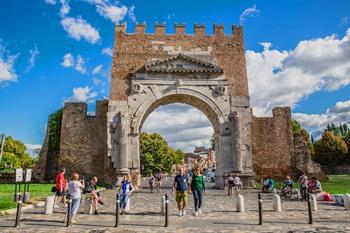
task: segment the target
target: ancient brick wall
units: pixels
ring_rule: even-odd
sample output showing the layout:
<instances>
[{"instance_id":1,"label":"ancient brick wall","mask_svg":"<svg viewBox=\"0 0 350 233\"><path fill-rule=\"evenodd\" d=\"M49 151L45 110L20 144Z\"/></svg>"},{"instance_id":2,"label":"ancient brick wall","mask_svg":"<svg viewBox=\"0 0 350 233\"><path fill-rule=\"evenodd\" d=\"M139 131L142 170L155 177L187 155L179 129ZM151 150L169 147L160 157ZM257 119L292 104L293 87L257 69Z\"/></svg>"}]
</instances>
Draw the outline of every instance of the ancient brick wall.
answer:
<instances>
[{"instance_id":1,"label":"ancient brick wall","mask_svg":"<svg viewBox=\"0 0 350 233\"><path fill-rule=\"evenodd\" d=\"M87 104L83 103L66 103L63 110L60 147L60 152L58 160L59 166L63 166L67 169L67 173L78 172L81 176L85 176L89 177L93 176L97 176L101 182L105 182L104 174L108 173L109 170L107 158L107 147L106 143L107 139L107 122L106 115L108 108L108 101L97 101L96 106L96 111L95 116L87 116Z\"/></svg>"},{"instance_id":2,"label":"ancient brick wall","mask_svg":"<svg viewBox=\"0 0 350 233\"><path fill-rule=\"evenodd\" d=\"M111 100L127 100L127 96L130 78L129 74L132 73L154 59L164 58L177 53L195 51L197 55L209 53L215 63L224 69L224 73L229 83L228 91L230 96L249 96L246 69L246 65L243 42L243 36L242 27L232 26L233 35L224 35L224 27L220 25L214 25L214 35L205 35L205 26L195 25L195 34L189 35L185 33L185 25L175 25L175 34L171 35L165 33L165 25L155 25L155 34L145 34L145 24L137 24L135 27L135 33L131 34L126 34L126 24L116 25L115 34L115 39L113 60L112 67L112 75L110 96Z\"/></svg>"},{"instance_id":3,"label":"ancient brick wall","mask_svg":"<svg viewBox=\"0 0 350 233\"><path fill-rule=\"evenodd\" d=\"M293 175L293 160L294 146L293 135L291 125L291 111L289 107L273 108L273 117L253 117L252 124L252 139L253 169L257 177L260 178L265 175L269 175L278 178L283 178L287 175Z\"/></svg>"}]
</instances>

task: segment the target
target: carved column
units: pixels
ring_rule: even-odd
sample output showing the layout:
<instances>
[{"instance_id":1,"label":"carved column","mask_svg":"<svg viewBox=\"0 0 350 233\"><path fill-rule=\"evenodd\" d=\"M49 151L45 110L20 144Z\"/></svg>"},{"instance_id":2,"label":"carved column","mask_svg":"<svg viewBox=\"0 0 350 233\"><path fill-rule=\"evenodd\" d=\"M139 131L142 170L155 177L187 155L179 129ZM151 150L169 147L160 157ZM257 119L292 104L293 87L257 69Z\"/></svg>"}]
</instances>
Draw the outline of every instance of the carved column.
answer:
<instances>
[{"instance_id":1,"label":"carved column","mask_svg":"<svg viewBox=\"0 0 350 233\"><path fill-rule=\"evenodd\" d=\"M241 144L241 139L240 122L239 113L237 112L232 112L234 113L230 114L230 121L232 125L233 130L232 139L232 145L234 160L234 171L237 172L242 172L242 163Z\"/></svg>"},{"instance_id":2,"label":"carved column","mask_svg":"<svg viewBox=\"0 0 350 233\"><path fill-rule=\"evenodd\" d=\"M123 115L121 119L121 122L119 130L120 139L119 148L119 163L120 161L119 167L119 171L117 171L117 173L122 174L126 174L129 172L128 165L128 146L129 142L128 133L128 120L127 116Z\"/></svg>"}]
</instances>

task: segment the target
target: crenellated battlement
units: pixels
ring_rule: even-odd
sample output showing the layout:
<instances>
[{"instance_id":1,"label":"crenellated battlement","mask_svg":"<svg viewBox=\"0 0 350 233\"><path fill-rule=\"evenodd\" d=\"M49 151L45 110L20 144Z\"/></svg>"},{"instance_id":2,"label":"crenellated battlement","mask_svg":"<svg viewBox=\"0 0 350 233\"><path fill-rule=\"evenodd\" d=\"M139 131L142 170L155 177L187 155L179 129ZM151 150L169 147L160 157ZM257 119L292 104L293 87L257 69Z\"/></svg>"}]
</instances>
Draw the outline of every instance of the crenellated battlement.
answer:
<instances>
[{"instance_id":1,"label":"crenellated battlement","mask_svg":"<svg viewBox=\"0 0 350 233\"><path fill-rule=\"evenodd\" d=\"M155 22L153 27L154 29L154 34L157 35L195 35L202 36L204 35L211 36L205 32L205 25L196 23L193 25L194 29L194 34L190 34L186 33L186 23L174 23L175 34L167 34L166 31L167 26L165 22L159 23ZM146 22L141 23L135 22L133 32L128 33L126 32L127 26L126 22L116 25L115 30L117 33L130 34L128 35L137 34L151 34L146 32ZM213 32L212 36L229 36L231 35L225 35L224 30L224 24L213 24ZM242 30L243 30L242 26L232 25L232 36L237 37L242 37Z\"/></svg>"}]
</instances>

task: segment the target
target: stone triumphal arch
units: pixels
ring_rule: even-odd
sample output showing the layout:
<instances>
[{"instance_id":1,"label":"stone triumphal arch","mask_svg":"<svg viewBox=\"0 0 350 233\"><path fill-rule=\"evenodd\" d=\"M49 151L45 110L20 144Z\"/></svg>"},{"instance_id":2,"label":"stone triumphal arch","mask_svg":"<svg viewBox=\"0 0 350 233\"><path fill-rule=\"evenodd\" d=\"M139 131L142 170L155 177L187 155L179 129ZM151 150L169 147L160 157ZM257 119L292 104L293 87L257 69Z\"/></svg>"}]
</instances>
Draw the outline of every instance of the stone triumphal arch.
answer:
<instances>
[{"instance_id":1,"label":"stone triumphal arch","mask_svg":"<svg viewBox=\"0 0 350 233\"><path fill-rule=\"evenodd\" d=\"M223 35L222 27L214 26L215 36L207 36L198 34L190 36L181 33L182 25L176 25L176 35L157 34L162 25L156 26L156 35L148 35L141 31L144 25L137 25L135 35L125 34L125 25L119 25L116 30L116 40L112 76L112 89L116 85L120 86L115 90L111 91L111 99L108 105L107 121L109 126L108 137L108 154L118 174L128 173L132 170L137 173L140 166L139 143L139 135L143 122L154 109L161 105L178 102L188 104L202 111L211 122L214 129L215 149L217 157L216 186L223 187L225 177L232 173L240 173L247 185L253 176L252 164L251 125L252 116L248 96L240 94L235 86L239 79L246 83L245 67L239 70L245 73L240 73L232 70L244 61L244 54L238 54L243 51L240 36L241 28L237 28L233 37ZM124 77L118 74L123 70L123 66L128 66L133 70ZM201 25L197 26L196 30L202 29ZM238 93L233 93L235 88ZM126 47L132 46L130 50ZM140 60L140 56L145 58ZM225 62L224 57L228 58ZM120 85L124 86L123 90Z\"/></svg>"},{"instance_id":2,"label":"stone triumphal arch","mask_svg":"<svg viewBox=\"0 0 350 233\"><path fill-rule=\"evenodd\" d=\"M136 24L134 33L126 33L126 24L116 25L109 100L96 101L95 115L87 114L87 103L66 103L63 109L60 132L49 128L40 154L40 166L36 169L38 180L51 180L60 166L66 167L68 173L78 172L87 176L98 176L100 181L106 184L114 182L117 176L129 172L137 177L140 170L139 139L140 128L147 117L158 106L176 102L188 104L202 111L213 124L217 158L216 186L223 187L225 178L232 173L238 173L246 186L250 186L254 177L269 175L280 178L306 170L314 174L320 171L319 167L312 163L307 144L300 135L293 134L291 127L291 112L289 107L279 107L272 110L272 117L255 117L251 113L243 38L242 27L232 26L232 33L228 35L224 34L224 26L214 25L212 35L206 35L204 25L194 25L194 34L187 34L183 24L175 24L175 34L166 34L164 24L157 24L151 30L155 33L145 33L146 24ZM59 137L59 146L56 145Z\"/></svg>"}]
</instances>

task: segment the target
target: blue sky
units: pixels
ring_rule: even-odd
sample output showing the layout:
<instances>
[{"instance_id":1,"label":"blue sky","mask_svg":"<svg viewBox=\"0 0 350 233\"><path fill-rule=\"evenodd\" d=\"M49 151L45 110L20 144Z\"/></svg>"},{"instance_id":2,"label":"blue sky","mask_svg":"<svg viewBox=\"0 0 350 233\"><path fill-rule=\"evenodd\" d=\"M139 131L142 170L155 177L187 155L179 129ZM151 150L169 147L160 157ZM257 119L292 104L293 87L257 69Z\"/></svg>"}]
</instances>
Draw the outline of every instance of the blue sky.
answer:
<instances>
[{"instance_id":1,"label":"blue sky","mask_svg":"<svg viewBox=\"0 0 350 233\"><path fill-rule=\"evenodd\" d=\"M28 144L42 144L48 115L62 106L65 100L89 102L90 108L93 113L95 99L109 97L109 82L111 61L110 50L113 46L114 24L125 20L131 33L135 21L148 23L147 32L153 32L152 26L155 21L168 23L167 33L172 33L174 22L186 23L188 33L193 33L193 23L205 23L208 35L212 32L212 23L223 23L228 34L232 24L243 24L244 28L247 63L252 103L255 115L269 115L273 106L290 105L293 109L293 116L316 135L329 122L350 122L350 116L350 30L350 1L265 1L236 0L232 1L186 0L169 1L165 0L114 1L108 0L0 0L0 132L13 136ZM206 144L211 133L208 121L202 125L203 137L187 144L179 139L170 139L174 135L174 131L145 125L146 130L163 132L172 144L187 150L194 145ZM166 118L166 113L174 111L196 111L182 105L175 105L158 109L155 113ZM178 138L187 138L192 136L182 132ZM146 123L156 119L153 113ZM270 85L261 85L262 81Z\"/></svg>"}]
</instances>

